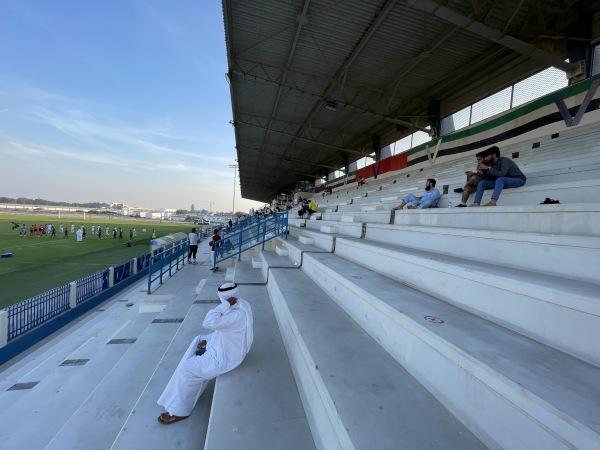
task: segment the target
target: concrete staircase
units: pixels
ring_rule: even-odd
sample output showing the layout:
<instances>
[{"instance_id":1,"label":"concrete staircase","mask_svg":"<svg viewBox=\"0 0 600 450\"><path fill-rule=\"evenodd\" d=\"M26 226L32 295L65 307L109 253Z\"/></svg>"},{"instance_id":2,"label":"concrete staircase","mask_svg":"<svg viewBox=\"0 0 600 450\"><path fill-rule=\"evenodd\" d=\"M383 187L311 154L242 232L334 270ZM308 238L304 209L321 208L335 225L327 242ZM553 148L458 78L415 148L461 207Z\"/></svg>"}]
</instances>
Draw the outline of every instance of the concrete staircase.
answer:
<instances>
[{"instance_id":1,"label":"concrete staircase","mask_svg":"<svg viewBox=\"0 0 600 450\"><path fill-rule=\"evenodd\" d=\"M335 227L335 221L307 221L305 227L291 226L289 241L278 240L297 264L292 270L268 268L268 289L316 441L323 448L403 448L421 448L423 427L415 424L400 432L383 419L361 424L352 414L360 403L366 416L372 414L369 404L385 401L384 409L402 408L415 387L406 382L403 389L389 382L388 375L398 380L408 374L459 422L444 430L442 439L452 443L457 434L467 440L455 443L465 449L477 446L470 436L489 448L597 448L600 441L600 352L600 279L595 268L600 266L598 204L573 204L502 207L459 210L439 209L397 213L394 224L363 223L363 238L356 237L356 228L333 234L321 231L323 222ZM417 423L430 424L442 419L434 407L422 412L409 403ZM391 366L376 360L381 351L397 363ZM338 380L356 403L346 401L337 384ZM391 441L376 441L383 433ZM368 447L369 438L381 446ZM394 410L394 417L402 417L402 412ZM360 340L365 333L371 340Z\"/></svg>"},{"instance_id":2,"label":"concrete staircase","mask_svg":"<svg viewBox=\"0 0 600 450\"><path fill-rule=\"evenodd\" d=\"M225 278L225 272L211 273L210 249L203 249L199 265L188 265L157 289L156 294L169 299L161 312L141 312L146 281L137 284L63 330L48 338L36 348L1 367L0 392L1 411L0 446L3 450L39 449L124 449L131 450L155 448L176 449L249 449L286 448L302 450L314 448L314 443L260 271L245 270L241 262L234 275L248 285L240 284L241 293L251 302L255 316L255 339L251 352L239 368L210 384L189 419L167 427L158 423L157 417L163 409L155 403L193 337L209 332L200 327L206 312L219 302L216 291Z\"/></svg>"}]
</instances>

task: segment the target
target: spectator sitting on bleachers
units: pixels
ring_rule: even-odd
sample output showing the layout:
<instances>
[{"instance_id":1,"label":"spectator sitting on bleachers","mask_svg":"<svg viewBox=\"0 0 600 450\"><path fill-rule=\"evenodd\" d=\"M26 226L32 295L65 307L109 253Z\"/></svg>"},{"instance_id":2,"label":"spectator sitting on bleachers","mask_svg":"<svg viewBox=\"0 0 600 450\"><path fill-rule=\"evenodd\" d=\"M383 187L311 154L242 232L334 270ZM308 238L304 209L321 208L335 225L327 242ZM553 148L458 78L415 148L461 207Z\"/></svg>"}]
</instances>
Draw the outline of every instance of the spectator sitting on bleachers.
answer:
<instances>
[{"instance_id":1,"label":"spectator sitting on bleachers","mask_svg":"<svg viewBox=\"0 0 600 450\"><path fill-rule=\"evenodd\" d=\"M416 209L432 208L436 207L441 195L438 189L435 188L436 184L436 179L427 179L424 193L422 197L417 197L412 194L409 194L404 197L401 204L392 210L401 210L408 204L407 209Z\"/></svg>"},{"instance_id":2,"label":"spectator sitting on bleachers","mask_svg":"<svg viewBox=\"0 0 600 450\"><path fill-rule=\"evenodd\" d=\"M299 202L301 205L300 209L298 210L298 214L300 218L302 218L304 214L308 211L309 207L308 200L306 199L299 198Z\"/></svg>"},{"instance_id":3,"label":"spectator sitting on bleachers","mask_svg":"<svg viewBox=\"0 0 600 450\"><path fill-rule=\"evenodd\" d=\"M357 182L359 188L360 187L361 187L366 184L365 183L364 178L361 176L359 176L359 178Z\"/></svg>"},{"instance_id":4,"label":"spectator sitting on bleachers","mask_svg":"<svg viewBox=\"0 0 600 450\"><path fill-rule=\"evenodd\" d=\"M159 423L167 425L171 424L189 417L200 396L210 380L239 366L249 351L253 341L253 314L249 303L239 297L236 283L226 283L218 288L218 294L221 304L208 312L202 326L215 332L206 336L197 336L192 342L179 364L157 403L166 409L158 418Z\"/></svg>"},{"instance_id":5,"label":"spectator sitting on bleachers","mask_svg":"<svg viewBox=\"0 0 600 450\"><path fill-rule=\"evenodd\" d=\"M317 212L318 208L316 204L312 201L311 199L308 205L307 215L307 219L311 219L310 218L312 214Z\"/></svg>"},{"instance_id":6,"label":"spectator sitting on bleachers","mask_svg":"<svg viewBox=\"0 0 600 450\"><path fill-rule=\"evenodd\" d=\"M490 201L483 206L496 206L497 202L501 193L504 188L516 188L525 185L526 181L526 177L518 167L511 159L504 157L500 157L500 150L496 145L486 150L484 154L483 162L478 165L477 169L484 171L483 179L478 184L474 202L471 206L479 206L485 189L494 189Z\"/></svg>"},{"instance_id":7,"label":"spectator sitting on bleachers","mask_svg":"<svg viewBox=\"0 0 600 450\"><path fill-rule=\"evenodd\" d=\"M476 169L476 172L470 171L466 171L466 185L462 188L455 189L453 192L462 193L461 202L457 207L467 207L466 203L470 195L471 194L476 192L478 183L481 179L483 174L483 170ZM483 151L476 154L477 164L478 165L482 162L484 153Z\"/></svg>"},{"instance_id":8,"label":"spectator sitting on bleachers","mask_svg":"<svg viewBox=\"0 0 600 450\"><path fill-rule=\"evenodd\" d=\"M222 251L227 253L231 252L234 248L234 246L231 242L230 239L226 239L222 244Z\"/></svg>"}]
</instances>

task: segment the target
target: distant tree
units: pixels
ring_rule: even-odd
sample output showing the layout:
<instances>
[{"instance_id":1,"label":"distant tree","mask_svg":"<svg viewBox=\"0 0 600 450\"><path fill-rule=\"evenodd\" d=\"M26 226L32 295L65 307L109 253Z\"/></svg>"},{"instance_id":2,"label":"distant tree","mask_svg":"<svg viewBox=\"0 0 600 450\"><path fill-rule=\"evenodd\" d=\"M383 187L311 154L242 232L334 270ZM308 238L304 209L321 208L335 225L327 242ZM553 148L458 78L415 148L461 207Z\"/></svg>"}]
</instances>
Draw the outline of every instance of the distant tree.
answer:
<instances>
[{"instance_id":1,"label":"distant tree","mask_svg":"<svg viewBox=\"0 0 600 450\"><path fill-rule=\"evenodd\" d=\"M188 211L184 209L179 209L175 211L176 215L182 215L187 214Z\"/></svg>"},{"instance_id":2,"label":"distant tree","mask_svg":"<svg viewBox=\"0 0 600 450\"><path fill-rule=\"evenodd\" d=\"M234 215L234 217L239 218L246 215L246 213L241 211L237 211Z\"/></svg>"}]
</instances>

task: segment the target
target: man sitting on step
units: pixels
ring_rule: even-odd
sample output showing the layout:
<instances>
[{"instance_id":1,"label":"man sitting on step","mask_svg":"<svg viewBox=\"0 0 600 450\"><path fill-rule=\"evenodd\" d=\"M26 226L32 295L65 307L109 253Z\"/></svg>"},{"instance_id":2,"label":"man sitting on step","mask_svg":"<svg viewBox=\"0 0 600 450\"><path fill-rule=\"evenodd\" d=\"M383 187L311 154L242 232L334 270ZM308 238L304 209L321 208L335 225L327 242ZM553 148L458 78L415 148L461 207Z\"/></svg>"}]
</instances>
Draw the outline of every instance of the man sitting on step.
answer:
<instances>
[{"instance_id":1,"label":"man sitting on step","mask_svg":"<svg viewBox=\"0 0 600 450\"><path fill-rule=\"evenodd\" d=\"M476 170L475 172L471 171L466 171L466 185L462 188L454 189L454 192L458 193L462 193L461 199L461 203L456 206L459 207L467 207L466 203L470 195L476 192L477 186L483 175L483 170ZM483 160L484 151L483 151L476 154L477 165L479 165Z\"/></svg>"},{"instance_id":2,"label":"man sitting on step","mask_svg":"<svg viewBox=\"0 0 600 450\"><path fill-rule=\"evenodd\" d=\"M484 154L483 162L479 164L477 168L484 171L483 179L479 182L473 204L470 206L479 207L485 189L494 189L490 201L482 206L496 206L501 193L504 188L518 188L526 184L526 178L514 161L505 157L500 157L500 150L496 145L486 150Z\"/></svg>"},{"instance_id":3,"label":"man sitting on step","mask_svg":"<svg viewBox=\"0 0 600 450\"><path fill-rule=\"evenodd\" d=\"M318 209L317 205L316 205L312 199L309 202L309 206L307 212L307 219L310 219L312 214L316 213Z\"/></svg>"},{"instance_id":4,"label":"man sitting on step","mask_svg":"<svg viewBox=\"0 0 600 450\"><path fill-rule=\"evenodd\" d=\"M215 330L212 334L205 336L200 335L195 338L187 350L157 403L167 409L158 418L159 423L167 425L185 419L190 415L200 396L210 380L239 366L249 351L253 341L253 317L252 310L248 302L240 298L236 283L226 283L218 288L218 294L221 304L208 312L203 323L204 328Z\"/></svg>"},{"instance_id":5,"label":"man sitting on step","mask_svg":"<svg viewBox=\"0 0 600 450\"><path fill-rule=\"evenodd\" d=\"M416 209L432 208L436 207L441 195L438 189L435 188L436 184L436 179L427 179L424 193L422 197L417 197L412 194L409 194L404 197L401 204L392 210L401 210L408 204L407 209Z\"/></svg>"}]
</instances>

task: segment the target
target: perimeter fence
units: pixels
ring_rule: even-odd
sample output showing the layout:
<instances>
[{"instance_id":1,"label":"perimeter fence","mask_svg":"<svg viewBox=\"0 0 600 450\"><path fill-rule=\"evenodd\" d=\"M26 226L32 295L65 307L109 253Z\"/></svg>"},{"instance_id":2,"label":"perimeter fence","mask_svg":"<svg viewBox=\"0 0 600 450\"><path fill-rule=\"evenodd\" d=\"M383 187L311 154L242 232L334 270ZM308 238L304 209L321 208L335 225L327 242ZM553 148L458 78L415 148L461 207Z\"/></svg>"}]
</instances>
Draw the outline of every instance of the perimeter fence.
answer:
<instances>
[{"instance_id":1,"label":"perimeter fence","mask_svg":"<svg viewBox=\"0 0 600 450\"><path fill-rule=\"evenodd\" d=\"M12 305L0 311L0 348L25 333L67 312L88 301L97 295L120 284L141 272L148 271L152 272L168 266L176 252L187 251L187 238L176 243L170 244L112 267L97 272L67 284L55 288ZM181 267L177 266L176 271Z\"/></svg>"}]
</instances>

